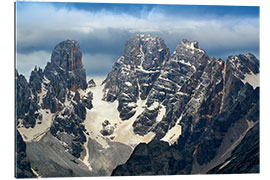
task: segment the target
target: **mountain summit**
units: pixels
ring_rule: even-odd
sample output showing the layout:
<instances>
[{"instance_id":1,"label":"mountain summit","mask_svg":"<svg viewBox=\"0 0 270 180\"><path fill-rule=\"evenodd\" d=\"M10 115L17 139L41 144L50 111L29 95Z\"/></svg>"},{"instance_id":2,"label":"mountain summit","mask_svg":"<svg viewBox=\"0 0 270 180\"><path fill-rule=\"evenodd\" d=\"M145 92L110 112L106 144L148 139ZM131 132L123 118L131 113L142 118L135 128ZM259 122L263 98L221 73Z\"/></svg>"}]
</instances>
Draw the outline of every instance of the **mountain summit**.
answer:
<instances>
[{"instance_id":1,"label":"mountain summit","mask_svg":"<svg viewBox=\"0 0 270 180\"><path fill-rule=\"evenodd\" d=\"M51 58L51 62L56 64L61 67L69 71L76 69L83 68L82 59L82 53L78 42L74 40L66 40L62 42L61 42L58 44L57 44L52 53Z\"/></svg>"}]
</instances>

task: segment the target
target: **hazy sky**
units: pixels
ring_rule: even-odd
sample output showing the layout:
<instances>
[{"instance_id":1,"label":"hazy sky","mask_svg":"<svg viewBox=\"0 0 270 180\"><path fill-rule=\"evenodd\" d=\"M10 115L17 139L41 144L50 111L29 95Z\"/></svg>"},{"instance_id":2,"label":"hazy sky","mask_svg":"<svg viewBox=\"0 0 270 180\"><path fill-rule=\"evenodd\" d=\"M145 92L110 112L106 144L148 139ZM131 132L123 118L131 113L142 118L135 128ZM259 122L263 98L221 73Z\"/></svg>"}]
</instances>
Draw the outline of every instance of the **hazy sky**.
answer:
<instances>
[{"instance_id":1,"label":"hazy sky","mask_svg":"<svg viewBox=\"0 0 270 180\"><path fill-rule=\"evenodd\" d=\"M180 41L185 38L190 41L197 40L201 48L205 50L210 57L221 58L225 60L230 55L235 55L250 52L254 54L259 58L259 7L229 6L177 5L109 4L79 3L71 3L21 2L17 2L16 7L17 29L17 67L19 72L29 77L31 71L35 65L44 68L48 61L50 61L50 55L56 44L67 39L78 40L83 54L83 63L88 76L106 76L110 70L117 58L121 56L123 51L125 41L134 33L145 33L161 37L172 52Z\"/></svg>"}]
</instances>

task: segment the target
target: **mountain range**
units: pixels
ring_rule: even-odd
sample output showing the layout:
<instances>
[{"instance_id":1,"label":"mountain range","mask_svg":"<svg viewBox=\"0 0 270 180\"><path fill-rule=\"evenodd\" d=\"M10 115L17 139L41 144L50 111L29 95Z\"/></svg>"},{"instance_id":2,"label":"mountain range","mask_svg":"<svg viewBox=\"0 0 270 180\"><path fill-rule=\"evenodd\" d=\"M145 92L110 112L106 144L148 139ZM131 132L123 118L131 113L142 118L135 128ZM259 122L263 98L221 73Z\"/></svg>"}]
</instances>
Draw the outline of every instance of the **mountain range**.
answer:
<instances>
[{"instance_id":1,"label":"mountain range","mask_svg":"<svg viewBox=\"0 0 270 180\"><path fill-rule=\"evenodd\" d=\"M117 59L107 77L101 78L88 79L82 61L82 53L78 42L73 40L66 40L56 45L44 70L40 68L35 67L30 76L29 81L16 70L15 78L16 86L16 134L16 167L15 176L20 178L27 177L56 177L144 175L206 174L259 173L259 61L252 53L231 56L225 61L221 59L210 58L204 50L200 48L197 41L182 40L171 54L162 38L144 34L135 34L125 42L123 54Z\"/></svg>"}]
</instances>

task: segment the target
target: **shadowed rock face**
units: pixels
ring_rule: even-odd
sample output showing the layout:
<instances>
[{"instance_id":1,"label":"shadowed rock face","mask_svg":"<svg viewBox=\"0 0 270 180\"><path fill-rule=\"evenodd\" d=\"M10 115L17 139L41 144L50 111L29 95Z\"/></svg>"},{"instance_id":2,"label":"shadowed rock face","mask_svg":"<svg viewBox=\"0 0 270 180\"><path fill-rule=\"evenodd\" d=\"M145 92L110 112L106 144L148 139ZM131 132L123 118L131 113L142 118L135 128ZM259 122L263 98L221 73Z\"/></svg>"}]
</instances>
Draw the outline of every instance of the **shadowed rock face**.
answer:
<instances>
[{"instance_id":1,"label":"shadowed rock face","mask_svg":"<svg viewBox=\"0 0 270 180\"><path fill-rule=\"evenodd\" d=\"M77 69L83 68L82 59L82 53L78 42L73 40L67 40L58 44L54 49L51 56L51 62L69 71Z\"/></svg>"},{"instance_id":2,"label":"shadowed rock face","mask_svg":"<svg viewBox=\"0 0 270 180\"><path fill-rule=\"evenodd\" d=\"M35 128L37 123L41 124L45 121L49 121L47 115L51 113L54 114L51 118L52 123L47 130L51 132L51 134L59 140L62 140L62 136L68 134L70 141L67 146L68 152L76 158L80 158L80 154L83 150L83 145L86 140L84 133L85 129L83 123L85 119L86 112L86 108L91 109L92 107L92 93L84 91L88 86L86 79L86 74L81 61L82 56L78 42L71 40L67 40L58 44L52 53L51 62L48 62L44 70L35 68L32 72L28 83L24 76L16 72L16 83L17 99L16 103L17 115L17 125L23 128ZM42 113L45 109L46 114Z\"/></svg>"},{"instance_id":3,"label":"shadowed rock face","mask_svg":"<svg viewBox=\"0 0 270 180\"><path fill-rule=\"evenodd\" d=\"M16 87L16 105L15 103L16 109L16 116L17 120L20 119L22 119L22 124L27 128L31 127L33 128L34 127L36 123L36 118L37 120L40 116L41 115L37 112L39 107L37 101L37 97L36 95L39 88L36 88L40 85L34 85L31 80L29 84L25 77L16 71L15 77ZM36 72L36 69L31 73L30 80ZM16 121L17 126L20 122ZM36 80L36 84L39 84L38 80L37 82Z\"/></svg>"},{"instance_id":4,"label":"shadowed rock face","mask_svg":"<svg viewBox=\"0 0 270 180\"><path fill-rule=\"evenodd\" d=\"M148 108L145 110L143 115L138 117L133 125L135 134L144 135L151 131L156 132L156 137L154 138L160 139L164 136L169 129L175 125L177 120L180 116L184 109L185 104L190 100L192 93L190 89L185 91L183 87L186 83L193 91L197 86L200 78L207 64L210 60L209 58L202 49L198 47L198 41L190 42L184 39L176 48L176 49L170 57L164 64L162 67L162 70L158 77L152 83L153 85L148 96L146 105L149 107L155 102L159 104L159 110L162 106L166 107L166 112L162 119L160 123L155 126L155 122L157 117L157 111L153 111Z\"/></svg>"},{"instance_id":5,"label":"shadowed rock face","mask_svg":"<svg viewBox=\"0 0 270 180\"><path fill-rule=\"evenodd\" d=\"M57 113L54 119L52 126L50 127L50 131L52 135L56 137L60 140L65 133L69 134L71 135L72 143L69 144L69 152L74 156L78 158L80 157L80 154L83 150L82 144L87 140L84 134L85 128L82 124L85 119L86 112L86 108L91 109L92 105L91 100L92 100L92 96L91 92L84 95L81 99L80 95L79 90L84 90L88 87L86 79L86 74L82 64L82 54L78 42L73 40L67 40L58 44L52 52L51 61L45 68L44 73L49 82L47 88L48 90L46 95L43 99L43 108L50 109L52 113ZM71 102L71 106L66 106L65 103L66 99ZM76 92L73 98L72 92Z\"/></svg>"},{"instance_id":6,"label":"shadowed rock face","mask_svg":"<svg viewBox=\"0 0 270 180\"><path fill-rule=\"evenodd\" d=\"M163 67L163 73L159 75L152 88L147 98L147 105L153 102L158 102L166 107L166 112L161 121L153 129L153 124L155 124L155 111L147 109L136 120L133 125L135 134L144 135L153 130L156 134L155 138L148 144L140 144L136 147L127 163L119 166L114 170L112 175L134 175L185 174L218 173L242 173L246 172L259 173L259 162L258 140L259 128L255 128L249 133L249 130L259 124L259 87L253 80L258 77L259 69L259 61L254 55L250 54L234 56L230 56L226 61L214 58L210 59L203 50L198 47L198 41L190 42L184 39L177 47L167 62ZM161 141L165 136L175 125L181 126L181 131L180 136L174 144L169 147L169 144ZM223 166L227 161L231 161L230 165L223 169ZM251 139L251 132L254 135L254 143ZM243 168L238 168L238 166L243 166ZM246 146L250 146L245 150ZM174 138L173 133L171 138Z\"/></svg>"},{"instance_id":7,"label":"shadowed rock face","mask_svg":"<svg viewBox=\"0 0 270 180\"><path fill-rule=\"evenodd\" d=\"M117 61L114 65L112 71L108 75L106 79L103 83L106 85L104 89L108 92L104 96L105 100L110 102L119 101L118 111L120 112L120 118L123 120L128 120L134 115L136 111L136 107L128 105L129 104L136 103L139 99L144 100L146 99L152 88L154 83L159 75L164 64L169 58L169 50L166 46L164 42L161 38L148 35L135 35L126 41L124 49L124 54Z\"/></svg>"},{"instance_id":8,"label":"shadowed rock face","mask_svg":"<svg viewBox=\"0 0 270 180\"><path fill-rule=\"evenodd\" d=\"M15 148L16 162L15 177L18 178L32 178L36 177L32 171L31 168L30 163L26 156L26 145L21 136L19 132L16 129L16 135L15 133L16 139L16 144Z\"/></svg>"},{"instance_id":9,"label":"shadowed rock face","mask_svg":"<svg viewBox=\"0 0 270 180\"><path fill-rule=\"evenodd\" d=\"M258 173L260 168L259 167L259 124L256 124L253 128L249 130L245 137L241 142L234 150L229 158L224 161L225 162L207 172L209 174L221 174L236 173L240 174L245 173Z\"/></svg>"}]
</instances>

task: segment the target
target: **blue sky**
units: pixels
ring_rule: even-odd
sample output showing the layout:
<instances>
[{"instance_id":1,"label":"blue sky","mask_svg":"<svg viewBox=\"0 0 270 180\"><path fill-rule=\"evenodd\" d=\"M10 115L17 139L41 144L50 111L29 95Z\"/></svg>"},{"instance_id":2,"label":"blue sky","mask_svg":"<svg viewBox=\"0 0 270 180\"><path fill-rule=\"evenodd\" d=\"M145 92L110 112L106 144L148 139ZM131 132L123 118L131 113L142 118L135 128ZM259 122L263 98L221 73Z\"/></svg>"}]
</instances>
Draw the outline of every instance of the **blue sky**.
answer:
<instances>
[{"instance_id":1,"label":"blue sky","mask_svg":"<svg viewBox=\"0 0 270 180\"><path fill-rule=\"evenodd\" d=\"M43 68L50 59L50 54L57 43L67 39L73 39L78 41L81 47L83 54L83 62L88 76L106 76L110 70L116 59L122 55L125 41L133 34L138 33L145 33L158 36L164 39L171 52L174 50L177 45L182 39L195 40L199 41L199 46L207 52L210 57L221 58L225 60L229 55L233 55L250 52L259 57L259 7L249 6L226 6L180 5L134 4L117 4L71 3L63 2L59 3L39 2L17 2L17 67L20 73L25 74L28 78L32 69L37 65Z\"/></svg>"}]
</instances>

